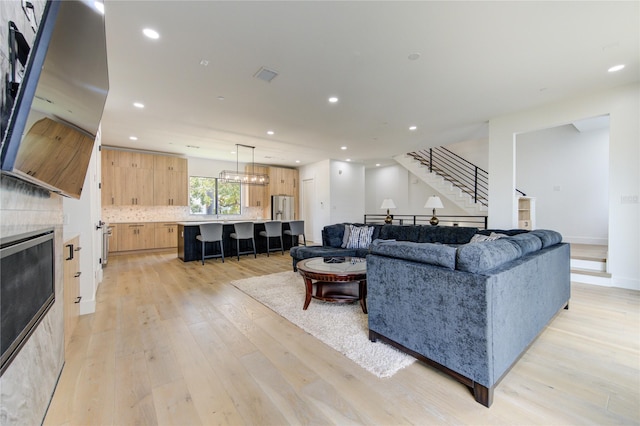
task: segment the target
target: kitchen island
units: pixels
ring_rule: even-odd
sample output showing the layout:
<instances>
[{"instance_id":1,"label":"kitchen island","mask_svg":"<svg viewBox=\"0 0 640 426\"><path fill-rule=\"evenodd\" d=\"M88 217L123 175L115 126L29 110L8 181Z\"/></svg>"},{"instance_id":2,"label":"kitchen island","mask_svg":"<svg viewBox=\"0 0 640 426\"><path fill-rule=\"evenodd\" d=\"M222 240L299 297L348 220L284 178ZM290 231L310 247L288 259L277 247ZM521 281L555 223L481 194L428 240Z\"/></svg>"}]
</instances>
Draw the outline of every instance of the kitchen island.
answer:
<instances>
[{"instance_id":1,"label":"kitchen island","mask_svg":"<svg viewBox=\"0 0 640 426\"><path fill-rule=\"evenodd\" d=\"M231 258L235 254L236 246L236 241L230 238L230 234L234 232L234 223L246 221L234 221L212 220L210 221L193 221L177 222L178 228L178 257L185 262L200 260L202 256L201 249L201 242L196 239L196 236L200 234L199 225L203 223L223 223L223 235L222 237L225 257ZM267 249L266 238L259 235L260 231L265 231L265 221L258 221L253 221L254 225L254 237L257 253L266 253ZM289 229L289 222L282 221L284 251L289 250L293 244L289 235L284 235L284 231ZM206 250L207 255L219 253L219 247L217 243L206 243ZM240 240L240 252L251 250L251 243L246 240ZM272 238L270 242L270 248L279 247L279 242L276 238ZM270 253L277 255L277 250Z\"/></svg>"}]
</instances>

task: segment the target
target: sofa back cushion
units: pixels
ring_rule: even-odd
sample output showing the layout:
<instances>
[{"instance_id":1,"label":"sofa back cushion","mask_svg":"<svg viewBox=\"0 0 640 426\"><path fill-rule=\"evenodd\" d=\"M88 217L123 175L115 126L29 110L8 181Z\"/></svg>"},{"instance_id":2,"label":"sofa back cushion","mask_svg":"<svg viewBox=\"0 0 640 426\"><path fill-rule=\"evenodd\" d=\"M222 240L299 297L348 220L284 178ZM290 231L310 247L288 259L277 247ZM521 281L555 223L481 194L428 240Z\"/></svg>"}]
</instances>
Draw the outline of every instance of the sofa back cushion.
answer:
<instances>
[{"instance_id":1,"label":"sofa back cushion","mask_svg":"<svg viewBox=\"0 0 640 426\"><path fill-rule=\"evenodd\" d=\"M530 231L530 233L539 237L542 242L542 249L562 242L562 235L556 231L551 230L539 229L535 229L537 230Z\"/></svg>"},{"instance_id":2,"label":"sofa back cushion","mask_svg":"<svg viewBox=\"0 0 640 426\"><path fill-rule=\"evenodd\" d=\"M522 256L522 252L518 245L511 242L504 238L496 240L472 243L461 246L457 248L457 269L463 271L474 273L482 273L493 269L503 264L518 258Z\"/></svg>"},{"instance_id":3,"label":"sofa back cushion","mask_svg":"<svg viewBox=\"0 0 640 426\"><path fill-rule=\"evenodd\" d=\"M478 228L470 227L437 226L432 226L426 225L424 226L420 226L418 239L413 241L424 243L460 244L467 244L478 231Z\"/></svg>"},{"instance_id":4,"label":"sofa back cushion","mask_svg":"<svg viewBox=\"0 0 640 426\"><path fill-rule=\"evenodd\" d=\"M409 225L392 225L388 224L382 226L380 231L379 238L387 240L410 241L417 242L419 233L419 226Z\"/></svg>"},{"instance_id":5,"label":"sofa back cushion","mask_svg":"<svg viewBox=\"0 0 640 426\"><path fill-rule=\"evenodd\" d=\"M345 224L338 224L328 225L323 228L322 234L323 246L337 248L341 247L343 240Z\"/></svg>"},{"instance_id":6,"label":"sofa back cushion","mask_svg":"<svg viewBox=\"0 0 640 426\"><path fill-rule=\"evenodd\" d=\"M542 248L542 242L540 238L535 235L531 233L521 233L507 238L507 240L512 242L518 245L521 250L523 255L537 251Z\"/></svg>"},{"instance_id":7,"label":"sofa back cushion","mask_svg":"<svg viewBox=\"0 0 640 426\"><path fill-rule=\"evenodd\" d=\"M377 254L389 257L403 259L445 267L451 269L455 269L456 259L456 248L440 244L424 243L419 243L407 241L398 241L377 239L371 244L369 252L372 254Z\"/></svg>"}]
</instances>

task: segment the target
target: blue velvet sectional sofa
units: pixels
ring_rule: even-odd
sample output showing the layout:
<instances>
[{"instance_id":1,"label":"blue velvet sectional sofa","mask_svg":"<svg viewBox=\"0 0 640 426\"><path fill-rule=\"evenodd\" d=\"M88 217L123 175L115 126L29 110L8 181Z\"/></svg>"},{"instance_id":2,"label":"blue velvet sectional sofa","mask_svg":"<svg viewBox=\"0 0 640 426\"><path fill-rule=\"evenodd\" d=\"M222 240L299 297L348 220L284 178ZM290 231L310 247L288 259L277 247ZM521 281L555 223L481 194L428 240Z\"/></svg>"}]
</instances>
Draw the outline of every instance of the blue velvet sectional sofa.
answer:
<instances>
[{"instance_id":1,"label":"blue velvet sectional sofa","mask_svg":"<svg viewBox=\"0 0 640 426\"><path fill-rule=\"evenodd\" d=\"M570 249L558 232L547 230L479 231L475 228L379 225L374 231L373 241L367 249L342 249L344 224L327 226L323 231L323 247L295 247L290 250L295 264L303 258L321 256L367 256L367 295L369 335L371 341L383 341L450 375L471 389L477 402L489 407L493 400L493 391L499 382L546 326L563 308L567 309L570 296Z\"/></svg>"}]
</instances>

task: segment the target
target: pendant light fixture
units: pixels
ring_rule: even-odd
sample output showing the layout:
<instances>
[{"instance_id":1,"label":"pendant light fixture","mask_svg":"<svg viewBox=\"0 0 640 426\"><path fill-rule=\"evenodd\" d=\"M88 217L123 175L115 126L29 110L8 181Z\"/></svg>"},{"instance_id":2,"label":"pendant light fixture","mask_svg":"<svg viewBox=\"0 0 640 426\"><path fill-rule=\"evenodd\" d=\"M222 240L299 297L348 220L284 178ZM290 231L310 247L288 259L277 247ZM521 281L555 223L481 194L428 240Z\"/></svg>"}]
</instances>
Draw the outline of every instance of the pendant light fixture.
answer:
<instances>
[{"instance_id":1,"label":"pendant light fixture","mask_svg":"<svg viewBox=\"0 0 640 426\"><path fill-rule=\"evenodd\" d=\"M228 170L222 170L219 175L219 180L230 183L238 183L246 185L251 185L264 186L269 185L269 175L255 172L254 151L256 147L240 144L236 144L236 171ZM252 150L252 160L250 168L251 172L247 172L249 168L245 167L244 173L239 171L239 147L248 148Z\"/></svg>"}]
</instances>

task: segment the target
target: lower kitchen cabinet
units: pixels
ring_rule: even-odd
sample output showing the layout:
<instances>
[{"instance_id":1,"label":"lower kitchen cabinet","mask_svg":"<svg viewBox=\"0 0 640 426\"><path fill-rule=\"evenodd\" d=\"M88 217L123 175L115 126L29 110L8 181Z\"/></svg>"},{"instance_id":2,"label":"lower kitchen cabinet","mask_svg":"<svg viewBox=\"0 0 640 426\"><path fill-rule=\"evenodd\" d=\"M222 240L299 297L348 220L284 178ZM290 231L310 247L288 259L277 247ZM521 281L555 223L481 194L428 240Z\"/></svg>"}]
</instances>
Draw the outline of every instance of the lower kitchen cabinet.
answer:
<instances>
[{"instance_id":1,"label":"lower kitchen cabinet","mask_svg":"<svg viewBox=\"0 0 640 426\"><path fill-rule=\"evenodd\" d=\"M80 313L80 302L81 298L80 293L80 260L79 253L80 249L79 244L79 237L76 237L64 243L64 249L63 254L64 258L63 271L63 307L65 347L67 347L73 332L78 322Z\"/></svg>"},{"instance_id":2,"label":"lower kitchen cabinet","mask_svg":"<svg viewBox=\"0 0 640 426\"><path fill-rule=\"evenodd\" d=\"M155 248L176 248L178 244L178 239L177 235L178 231L178 225L175 223L155 223Z\"/></svg>"},{"instance_id":3,"label":"lower kitchen cabinet","mask_svg":"<svg viewBox=\"0 0 640 426\"><path fill-rule=\"evenodd\" d=\"M118 224L117 238L118 238L117 246L119 251L143 250L155 248L155 228L153 223L127 223L123 224Z\"/></svg>"}]
</instances>

